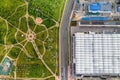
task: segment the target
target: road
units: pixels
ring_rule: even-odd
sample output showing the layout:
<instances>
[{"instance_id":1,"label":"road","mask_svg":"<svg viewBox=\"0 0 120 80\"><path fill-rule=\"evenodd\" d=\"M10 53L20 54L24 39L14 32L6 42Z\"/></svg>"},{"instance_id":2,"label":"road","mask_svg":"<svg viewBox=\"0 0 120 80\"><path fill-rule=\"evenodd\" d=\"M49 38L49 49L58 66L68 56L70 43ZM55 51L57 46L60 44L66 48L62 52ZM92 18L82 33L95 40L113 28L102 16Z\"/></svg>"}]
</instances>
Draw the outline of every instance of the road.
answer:
<instances>
[{"instance_id":1,"label":"road","mask_svg":"<svg viewBox=\"0 0 120 80\"><path fill-rule=\"evenodd\" d=\"M68 80L68 30L70 29L68 29L70 25L70 20L71 22L70 18L73 7L74 1L76 0L67 0L67 3L66 3L63 15L61 23L60 31L59 38L60 39L59 42L59 46L60 50L59 48L60 52L60 76L61 80Z\"/></svg>"}]
</instances>

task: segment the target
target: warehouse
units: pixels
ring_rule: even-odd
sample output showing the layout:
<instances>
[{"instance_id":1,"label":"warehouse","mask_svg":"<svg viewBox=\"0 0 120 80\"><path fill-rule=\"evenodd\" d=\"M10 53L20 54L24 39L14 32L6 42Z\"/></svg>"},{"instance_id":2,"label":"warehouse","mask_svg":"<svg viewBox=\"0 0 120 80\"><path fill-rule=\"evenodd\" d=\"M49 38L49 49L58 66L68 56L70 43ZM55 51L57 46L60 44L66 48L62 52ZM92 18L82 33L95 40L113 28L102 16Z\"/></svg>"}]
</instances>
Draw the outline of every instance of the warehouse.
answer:
<instances>
[{"instance_id":1,"label":"warehouse","mask_svg":"<svg viewBox=\"0 0 120 80\"><path fill-rule=\"evenodd\" d=\"M73 56L74 70L74 74L77 76L83 75L86 76L99 76L106 75L115 76L119 76L120 72L120 34L88 34L74 33L73 40Z\"/></svg>"}]
</instances>

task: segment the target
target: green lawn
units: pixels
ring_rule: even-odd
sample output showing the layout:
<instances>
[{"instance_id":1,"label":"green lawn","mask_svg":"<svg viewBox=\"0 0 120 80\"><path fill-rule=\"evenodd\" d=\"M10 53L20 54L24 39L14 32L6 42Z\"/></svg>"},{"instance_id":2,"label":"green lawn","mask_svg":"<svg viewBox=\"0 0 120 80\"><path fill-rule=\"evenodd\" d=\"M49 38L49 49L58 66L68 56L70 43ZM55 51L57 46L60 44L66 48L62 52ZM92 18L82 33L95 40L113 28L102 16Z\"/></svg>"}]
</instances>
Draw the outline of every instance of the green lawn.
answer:
<instances>
[{"instance_id":1,"label":"green lawn","mask_svg":"<svg viewBox=\"0 0 120 80\"><path fill-rule=\"evenodd\" d=\"M8 53L9 52L11 48L6 47L2 45L0 45L0 63L5 57L7 52Z\"/></svg>"},{"instance_id":2,"label":"green lawn","mask_svg":"<svg viewBox=\"0 0 120 80\"><path fill-rule=\"evenodd\" d=\"M21 50L20 48L14 47L13 47L9 53L8 56L12 58L12 59L16 59L18 56Z\"/></svg>"},{"instance_id":3,"label":"green lawn","mask_svg":"<svg viewBox=\"0 0 120 80\"><path fill-rule=\"evenodd\" d=\"M56 23L52 20L48 18L49 19L44 20L43 22L44 26L45 24L47 28L48 28L55 25Z\"/></svg>"},{"instance_id":4,"label":"green lawn","mask_svg":"<svg viewBox=\"0 0 120 80\"><path fill-rule=\"evenodd\" d=\"M17 30L13 27L9 25L8 27L6 39L6 44L9 44L7 45L12 44L16 44L17 42L15 38L15 34Z\"/></svg>"},{"instance_id":5,"label":"green lawn","mask_svg":"<svg viewBox=\"0 0 120 80\"><path fill-rule=\"evenodd\" d=\"M38 33L47 29L45 27L44 25L37 25L35 31L35 33Z\"/></svg>"},{"instance_id":6,"label":"green lawn","mask_svg":"<svg viewBox=\"0 0 120 80\"><path fill-rule=\"evenodd\" d=\"M22 17L21 20L19 28L20 30L26 33L28 29L27 24L26 18L24 17Z\"/></svg>"},{"instance_id":7,"label":"green lawn","mask_svg":"<svg viewBox=\"0 0 120 80\"><path fill-rule=\"evenodd\" d=\"M41 32L36 35L36 38L43 41L47 38L47 33L48 35L47 31L43 31L45 32Z\"/></svg>"},{"instance_id":8,"label":"green lawn","mask_svg":"<svg viewBox=\"0 0 120 80\"><path fill-rule=\"evenodd\" d=\"M6 32L4 32L8 29L7 28L5 21L4 21L0 19L0 44L4 44L4 38L6 34Z\"/></svg>"},{"instance_id":9,"label":"green lawn","mask_svg":"<svg viewBox=\"0 0 120 80\"><path fill-rule=\"evenodd\" d=\"M16 37L16 41L19 43L26 39L26 35L19 31L18 30Z\"/></svg>"},{"instance_id":10,"label":"green lawn","mask_svg":"<svg viewBox=\"0 0 120 80\"><path fill-rule=\"evenodd\" d=\"M16 27L18 27L19 23L20 16L21 17L23 17L25 15L26 11L26 6L21 6L23 7L19 7L16 12L16 13L11 16L8 18L7 19L10 23Z\"/></svg>"},{"instance_id":11,"label":"green lawn","mask_svg":"<svg viewBox=\"0 0 120 80\"><path fill-rule=\"evenodd\" d=\"M0 50L0 63L2 61L7 51L5 50L4 49L1 45L0 48L4 50Z\"/></svg>"},{"instance_id":12,"label":"green lawn","mask_svg":"<svg viewBox=\"0 0 120 80\"><path fill-rule=\"evenodd\" d=\"M12 77L13 79L14 75L14 72L16 67L15 67L13 64L12 69L10 73L10 77Z\"/></svg>"},{"instance_id":13,"label":"green lawn","mask_svg":"<svg viewBox=\"0 0 120 80\"><path fill-rule=\"evenodd\" d=\"M58 29L59 28L54 28L50 30L49 29L49 33L50 33L52 34L48 36L50 37L46 40L45 48L46 46L46 53L44 57L45 62L46 62L53 71L54 73L55 71L58 67L58 60L56 65L56 61L58 58L59 53L58 55L58 49L56 48L58 41L58 31L57 33ZM49 57L50 59L48 62Z\"/></svg>"},{"instance_id":14,"label":"green lawn","mask_svg":"<svg viewBox=\"0 0 120 80\"><path fill-rule=\"evenodd\" d=\"M43 54L44 50L44 48L43 43L38 40L35 40L36 43L40 53Z\"/></svg>"},{"instance_id":15,"label":"green lawn","mask_svg":"<svg viewBox=\"0 0 120 80\"><path fill-rule=\"evenodd\" d=\"M37 77L35 78L39 77L43 77L41 78L48 76L52 75L51 74L45 67L40 60L33 58L28 58L23 51L22 53L21 51L20 56L18 60L17 67L17 77Z\"/></svg>"},{"instance_id":16,"label":"green lawn","mask_svg":"<svg viewBox=\"0 0 120 80\"><path fill-rule=\"evenodd\" d=\"M26 46L25 47L29 55L30 54L33 58L37 58L37 55L32 44L33 43L28 42Z\"/></svg>"},{"instance_id":17,"label":"green lawn","mask_svg":"<svg viewBox=\"0 0 120 80\"><path fill-rule=\"evenodd\" d=\"M24 4L24 0L3 0L1 1L0 2L0 16L4 17L2 18L7 18L11 15L12 15L16 8L17 7L20 5ZM16 15L16 17L17 17L17 16Z\"/></svg>"},{"instance_id":18,"label":"green lawn","mask_svg":"<svg viewBox=\"0 0 120 80\"><path fill-rule=\"evenodd\" d=\"M40 0L42 1L38 0L34 1L35 0L27 0L30 2L29 7L34 9L30 9L29 12L30 14L35 16L36 17L41 17L42 15L43 19L45 15L45 19L47 17L52 18L56 20L59 20L62 10L64 5L63 5L65 0L64 1L62 0ZM41 12L43 13L38 13Z\"/></svg>"},{"instance_id":19,"label":"green lawn","mask_svg":"<svg viewBox=\"0 0 120 80\"><path fill-rule=\"evenodd\" d=\"M53 77L49 78L45 80L55 80L55 78Z\"/></svg>"},{"instance_id":20,"label":"green lawn","mask_svg":"<svg viewBox=\"0 0 120 80\"><path fill-rule=\"evenodd\" d=\"M28 21L30 29L33 30L34 30L34 29L36 25L33 19L29 17L28 19L30 19Z\"/></svg>"}]
</instances>

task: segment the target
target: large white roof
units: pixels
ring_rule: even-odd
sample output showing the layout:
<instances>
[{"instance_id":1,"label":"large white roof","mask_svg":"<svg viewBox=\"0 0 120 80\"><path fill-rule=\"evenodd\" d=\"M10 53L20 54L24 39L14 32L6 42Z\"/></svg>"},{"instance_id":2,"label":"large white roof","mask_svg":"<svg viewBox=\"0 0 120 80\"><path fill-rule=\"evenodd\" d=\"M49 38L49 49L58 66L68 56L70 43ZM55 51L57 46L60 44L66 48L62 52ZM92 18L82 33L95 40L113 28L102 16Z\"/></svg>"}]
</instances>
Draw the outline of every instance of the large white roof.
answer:
<instances>
[{"instance_id":1,"label":"large white roof","mask_svg":"<svg viewBox=\"0 0 120 80\"><path fill-rule=\"evenodd\" d=\"M120 34L85 34L75 33L74 40L74 47L73 45L74 49L75 61L76 67L75 65L75 70L76 74L89 74L87 75L92 74L92 75L101 74L120 74Z\"/></svg>"}]
</instances>

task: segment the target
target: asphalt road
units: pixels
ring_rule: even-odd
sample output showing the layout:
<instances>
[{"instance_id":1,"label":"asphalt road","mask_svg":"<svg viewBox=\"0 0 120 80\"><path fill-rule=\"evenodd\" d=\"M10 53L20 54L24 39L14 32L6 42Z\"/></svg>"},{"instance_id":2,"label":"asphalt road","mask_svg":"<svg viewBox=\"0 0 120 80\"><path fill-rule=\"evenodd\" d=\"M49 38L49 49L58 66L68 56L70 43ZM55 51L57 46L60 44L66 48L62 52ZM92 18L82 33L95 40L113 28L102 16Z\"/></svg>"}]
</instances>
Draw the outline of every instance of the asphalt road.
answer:
<instances>
[{"instance_id":1,"label":"asphalt road","mask_svg":"<svg viewBox=\"0 0 120 80\"><path fill-rule=\"evenodd\" d=\"M68 0L66 4L63 16L61 23L60 34L60 47L59 45L60 51L60 67L61 69L60 68L61 73L60 74L61 80L68 80L68 29L70 25L70 18L73 7L74 1L76 0Z\"/></svg>"}]
</instances>

